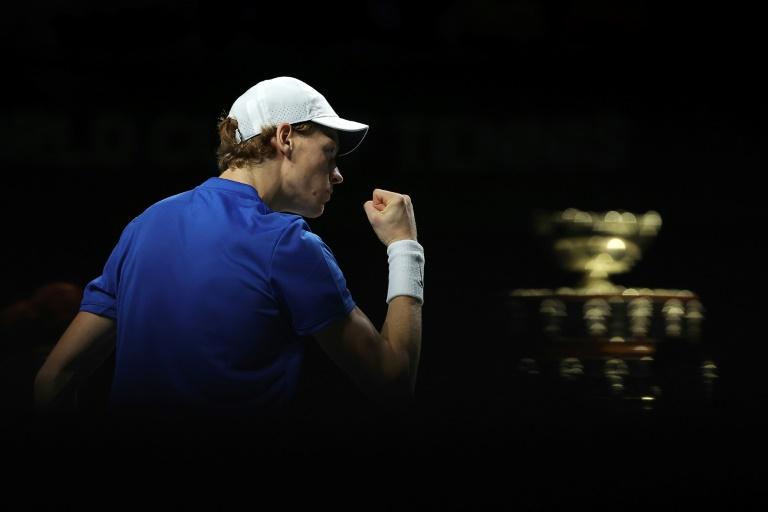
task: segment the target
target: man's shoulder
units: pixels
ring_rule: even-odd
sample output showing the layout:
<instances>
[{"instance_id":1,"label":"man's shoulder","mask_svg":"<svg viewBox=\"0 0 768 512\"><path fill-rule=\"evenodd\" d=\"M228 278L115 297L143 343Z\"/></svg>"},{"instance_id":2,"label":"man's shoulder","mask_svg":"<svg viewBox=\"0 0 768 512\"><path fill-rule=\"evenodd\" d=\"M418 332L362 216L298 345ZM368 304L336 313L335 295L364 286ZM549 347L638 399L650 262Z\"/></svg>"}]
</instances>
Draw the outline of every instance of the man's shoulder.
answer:
<instances>
[{"instance_id":1,"label":"man's shoulder","mask_svg":"<svg viewBox=\"0 0 768 512\"><path fill-rule=\"evenodd\" d=\"M133 221L141 220L153 214L163 210L177 206L185 201L194 190L188 190L158 200L146 207Z\"/></svg>"},{"instance_id":2,"label":"man's shoulder","mask_svg":"<svg viewBox=\"0 0 768 512\"><path fill-rule=\"evenodd\" d=\"M300 216L291 214L282 214L285 216L282 220L281 232L276 244L280 245L290 245L296 247L315 247L324 245L323 240L316 234L311 229L304 218Z\"/></svg>"}]
</instances>

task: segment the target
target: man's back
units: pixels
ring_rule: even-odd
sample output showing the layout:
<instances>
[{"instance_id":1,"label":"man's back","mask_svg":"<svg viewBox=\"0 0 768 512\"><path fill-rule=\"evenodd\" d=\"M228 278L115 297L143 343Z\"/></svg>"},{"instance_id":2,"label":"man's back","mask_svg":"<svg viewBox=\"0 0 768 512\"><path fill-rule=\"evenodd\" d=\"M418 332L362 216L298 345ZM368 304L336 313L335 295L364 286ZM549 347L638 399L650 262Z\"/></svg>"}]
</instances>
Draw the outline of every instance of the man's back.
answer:
<instances>
[{"instance_id":1,"label":"man's back","mask_svg":"<svg viewBox=\"0 0 768 512\"><path fill-rule=\"evenodd\" d=\"M325 247L299 216L270 211L251 186L214 177L196 189L165 199L147 209L125 229L100 278L87 286L81 309L98 314L110 312L103 308L113 303L117 321L117 353L111 404L120 409L142 409L241 410L288 402L295 394L304 351L301 328L302 316L326 315L330 319L346 314L354 305L340 273L321 268L325 263L336 269L335 262L313 252L315 246ZM337 295L326 311L304 313L296 298L302 283L302 268L311 273L329 274L314 283L315 293Z\"/></svg>"}]
</instances>

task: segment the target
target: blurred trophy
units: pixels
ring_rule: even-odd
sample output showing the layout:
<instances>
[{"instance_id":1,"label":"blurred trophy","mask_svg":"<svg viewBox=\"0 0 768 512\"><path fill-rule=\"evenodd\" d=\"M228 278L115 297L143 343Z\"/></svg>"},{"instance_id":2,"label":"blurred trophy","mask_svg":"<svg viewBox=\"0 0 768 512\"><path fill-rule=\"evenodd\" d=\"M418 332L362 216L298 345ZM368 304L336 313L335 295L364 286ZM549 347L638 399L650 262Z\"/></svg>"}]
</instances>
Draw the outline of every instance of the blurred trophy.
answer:
<instances>
[{"instance_id":1,"label":"blurred trophy","mask_svg":"<svg viewBox=\"0 0 768 512\"><path fill-rule=\"evenodd\" d=\"M698 296L689 290L657 289L618 286L611 281L611 276L628 272L638 263L662 226L662 218L653 210L640 215L624 211L590 212L570 208L562 211L540 213L533 218L535 232L551 251L561 268L577 275L573 286L554 289L517 289L506 293L504 301L509 335L517 349L515 375L529 381L556 383L557 389L575 390L585 398L598 398L640 405L644 409L651 409L664 396L711 398L717 374L717 365L700 349L704 308Z\"/></svg>"}]
</instances>

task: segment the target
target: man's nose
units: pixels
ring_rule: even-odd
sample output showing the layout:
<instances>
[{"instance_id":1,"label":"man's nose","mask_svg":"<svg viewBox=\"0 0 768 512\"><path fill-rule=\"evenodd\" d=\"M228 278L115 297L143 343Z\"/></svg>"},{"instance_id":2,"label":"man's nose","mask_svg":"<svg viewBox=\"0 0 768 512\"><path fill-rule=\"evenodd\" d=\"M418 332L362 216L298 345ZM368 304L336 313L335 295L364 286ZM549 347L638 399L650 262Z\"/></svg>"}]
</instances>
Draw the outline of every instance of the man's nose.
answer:
<instances>
[{"instance_id":1,"label":"man's nose","mask_svg":"<svg viewBox=\"0 0 768 512\"><path fill-rule=\"evenodd\" d=\"M343 182L343 177L340 172L338 168L339 167L335 167L331 174L331 178L330 179L331 183L335 185Z\"/></svg>"}]
</instances>

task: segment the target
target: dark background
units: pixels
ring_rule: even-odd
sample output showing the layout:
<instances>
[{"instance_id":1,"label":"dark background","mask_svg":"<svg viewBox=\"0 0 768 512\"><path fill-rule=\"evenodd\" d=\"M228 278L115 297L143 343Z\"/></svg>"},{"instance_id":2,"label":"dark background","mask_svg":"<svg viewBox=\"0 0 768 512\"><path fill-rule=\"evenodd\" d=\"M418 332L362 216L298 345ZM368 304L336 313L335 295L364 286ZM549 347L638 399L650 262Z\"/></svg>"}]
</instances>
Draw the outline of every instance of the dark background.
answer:
<instances>
[{"instance_id":1,"label":"dark background","mask_svg":"<svg viewBox=\"0 0 768 512\"><path fill-rule=\"evenodd\" d=\"M244 2L52 2L17 5L0 19L0 37L6 70L0 111L3 251L1 307L23 299L47 282L66 280L82 285L96 277L125 224L158 199L189 189L215 174L216 120L246 88L265 78L281 75L297 76L322 92L340 115L372 125L363 146L338 163L345 180L322 217L309 223L335 252L356 301L377 325L386 314L386 254L367 223L361 206L375 187L408 193L414 201L420 240L427 252L424 333L419 395L435 431L487 434L520 419L514 404L502 403L513 362L503 319L493 315L498 293L514 288L552 288L572 284L574 277L559 271L530 230L532 214L539 209L658 211L664 220L661 232L633 271L614 280L628 286L689 289L699 294L706 308L705 339L720 367L724 400L717 421L757 431L764 401L765 325L764 201L759 178L766 164L765 88L759 16L739 4L672 6L646 1L452 1L437 6L369 0L350 4L332 3L312 7ZM356 406L357 394L320 352L310 351L311 391L319 402ZM696 438L703 445L716 445L718 433Z\"/></svg>"}]
</instances>

